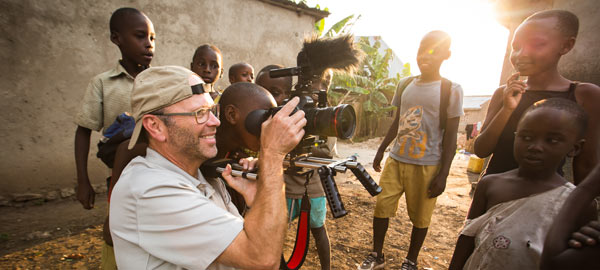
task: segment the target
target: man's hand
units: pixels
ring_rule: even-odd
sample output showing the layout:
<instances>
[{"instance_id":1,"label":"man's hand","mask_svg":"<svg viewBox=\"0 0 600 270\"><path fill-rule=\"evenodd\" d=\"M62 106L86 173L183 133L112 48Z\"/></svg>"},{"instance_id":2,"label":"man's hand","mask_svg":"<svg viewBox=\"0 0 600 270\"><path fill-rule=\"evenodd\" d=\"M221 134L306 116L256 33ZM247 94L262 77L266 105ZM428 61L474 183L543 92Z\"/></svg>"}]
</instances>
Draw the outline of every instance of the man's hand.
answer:
<instances>
[{"instance_id":1,"label":"man's hand","mask_svg":"<svg viewBox=\"0 0 600 270\"><path fill-rule=\"evenodd\" d=\"M504 90L503 101L503 107L512 111L516 108L519 103L523 93L526 91L527 84L525 82L518 80L520 73L517 72L509 77L507 81L506 86Z\"/></svg>"},{"instance_id":2,"label":"man's hand","mask_svg":"<svg viewBox=\"0 0 600 270\"><path fill-rule=\"evenodd\" d=\"M304 111L299 110L292 115L290 115L299 102L299 98L294 97L272 117L262 123L261 140L261 152L265 153L281 155L283 157L293 149L299 142L304 135L303 127L306 125L306 120L304 117Z\"/></svg>"},{"instance_id":3,"label":"man's hand","mask_svg":"<svg viewBox=\"0 0 600 270\"><path fill-rule=\"evenodd\" d=\"M77 190L77 197L78 201L82 204L84 209L92 209L94 206L95 198L95 194L96 194L89 181L89 179L85 179L81 181L78 181Z\"/></svg>"},{"instance_id":4,"label":"man's hand","mask_svg":"<svg viewBox=\"0 0 600 270\"><path fill-rule=\"evenodd\" d=\"M446 185L447 175L439 174L431 181L428 191L428 194L429 198L434 198L440 195L444 192Z\"/></svg>"},{"instance_id":5,"label":"man's hand","mask_svg":"<svg viewBox=\"0 0 600 270\"><path fill-rule=\"evenodd\" d=\"M238 192L243 196L247 206L250 207L252 206L256 193L257 188L255 180L250 180L245 178L239 177L234 177L231 175L232 169L230 165L228 164L222 174L228 185ZM243 166L243 171L245 172L253 170L256 166L258 159L250 158L241 158L239 164Z\"/></svg>"},{"instance_id":6,"label":"man's hand","mask_svg":"<svg viewBox=\"0 0 600 270\"><path fill-rule=\"evenodd\" d=\"M373 167L376 172L381 172L381 164L380 164L382 160L383 156L383 151L380 151L378 150L374 158L373 163Z\"/></svg>"},{"instance_id":7,"label":"man's hand","mask_svg":"<svg viewBox=\"0 0 600 270\"><path fill-rule=\"evenodd\" d=\"M600 222L595 220L594 220L580 228L579 231L572 233L571 238L568 242L569 246L573 248L581 248L584 246L590 246L597 245L600 240Z\"/></svg>"}]
</instances>

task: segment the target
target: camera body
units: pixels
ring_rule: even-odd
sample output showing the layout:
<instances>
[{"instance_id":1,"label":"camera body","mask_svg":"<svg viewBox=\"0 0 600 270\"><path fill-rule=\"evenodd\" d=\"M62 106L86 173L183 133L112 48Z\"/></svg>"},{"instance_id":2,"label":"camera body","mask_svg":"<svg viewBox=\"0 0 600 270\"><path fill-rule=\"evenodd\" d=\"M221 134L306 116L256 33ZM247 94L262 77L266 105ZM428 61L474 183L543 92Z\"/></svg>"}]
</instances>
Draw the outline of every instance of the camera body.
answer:
<instances>
[{"instance_id":1,"label":"camera body","mask_svg":"<svg viewBox=\"0 0 600 270\"><path fill-rule=\"evenodd\" d=\"M314 65L315 59L311 60L310 51L310 45L319 44L323 47L321 43L330 44L337 44L330 41L324 41L316 39L304 47L297 55L297 67L270 70L269 75L273 78L291 76L298 76L298 81L291 92L290 98L297 97L301 100L292 114L299 110L304 110L307 123L304 128L306 136L293 151L296 155L301 154L309 153L311 148L325 143L328 137L336 137L342 139L350 139L354 134L356 127L356 114L354 109L351 105L343 104L329 108L327 101L327 90L312 90L313 83L321 79L324 73L331 68L340 68L338 63L321 63L316 66ZM252 134L260 136L261 123L279 111L282 106L266 110L256 110L250 113L246 119L245 124L247 130ZM351 44L343 43L352 48ZM355 64L352 62L347 62L347 64Z\"/></svg>"}]
</instances>

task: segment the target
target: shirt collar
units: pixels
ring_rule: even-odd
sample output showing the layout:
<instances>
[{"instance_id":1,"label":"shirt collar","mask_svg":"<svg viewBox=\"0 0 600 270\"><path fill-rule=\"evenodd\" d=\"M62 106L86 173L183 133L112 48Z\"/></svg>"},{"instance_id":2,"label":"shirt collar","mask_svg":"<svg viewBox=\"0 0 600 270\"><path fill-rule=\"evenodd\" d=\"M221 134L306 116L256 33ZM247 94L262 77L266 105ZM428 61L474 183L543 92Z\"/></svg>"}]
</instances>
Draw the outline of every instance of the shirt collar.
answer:
<instances>
[{"instance_id":1,"label":"shirt collar","mask_svg":"<svg viewBox=\"0 0 600 270\"><path fill-rule=\"evenodd\" d=\"M210 186L206 180L201 173L198 168L198 178L195 178L183 170L161 155L161 154L149 147L148 147L146 151L146 160L150 162L165 168L171 171L177 172L182 175L188 180L190 181L190 184L196 187L200 185ZM213 187L209 187L204 190L208 198L213 192L209 192Z\"/></svg>"},{"instance_id":2,"label":"shirt collar","mask_svg":"<svg viewBox=\"0 0 600 270\"><path fill-rule=\"evenodd\" d=\"M108 76L112 78L117 77L123 74L129 78L133 80L134 79L133 76L130 75L121 64L121 60L120 59L117 63L116 67L111 70Z\"/></svg>"}]
</instances>

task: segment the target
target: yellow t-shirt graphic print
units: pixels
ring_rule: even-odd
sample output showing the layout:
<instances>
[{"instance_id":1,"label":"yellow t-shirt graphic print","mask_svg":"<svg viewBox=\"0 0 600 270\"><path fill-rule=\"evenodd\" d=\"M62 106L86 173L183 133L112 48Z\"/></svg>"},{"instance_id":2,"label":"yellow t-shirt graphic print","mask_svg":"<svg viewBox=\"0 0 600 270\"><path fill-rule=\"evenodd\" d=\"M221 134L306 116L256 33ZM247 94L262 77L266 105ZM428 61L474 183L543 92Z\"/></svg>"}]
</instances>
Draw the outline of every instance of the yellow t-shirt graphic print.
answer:
<instances>
[{"instance_id":1,"label":"yellow t-shirt graphic print","mask_svg":"<svg viewBox=\"0 0 600 270\"><path fill-rule=\"evenodd\" d=\"M427 134L420 130L422 118L423 118L423 106L415 106L405 111L401 116L399 120L399 125L397 138L397 142L399 146L399 154L406 154L410 157L415 159L422 158L426 152Z\"/></svg>"}]
</instances>

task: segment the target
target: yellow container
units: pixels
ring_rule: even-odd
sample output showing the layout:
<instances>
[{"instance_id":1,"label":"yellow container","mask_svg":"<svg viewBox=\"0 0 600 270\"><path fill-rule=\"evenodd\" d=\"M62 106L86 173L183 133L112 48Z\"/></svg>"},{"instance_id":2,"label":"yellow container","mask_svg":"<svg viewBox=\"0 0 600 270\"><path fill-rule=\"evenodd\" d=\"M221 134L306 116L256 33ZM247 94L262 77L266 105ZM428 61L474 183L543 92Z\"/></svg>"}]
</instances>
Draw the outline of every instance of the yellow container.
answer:
<instances>
[{"instance_id":1,"label":"yellow container","mask_svg":"<svg viewBox=\"0 0 600 270\"><path fill-rule=\"evenodd\" d=\"M468 162L467 171L473 173L481 173L484 163L484 159L479 158L474 155L471 155Z\"/></svg>"}]
</instances>

